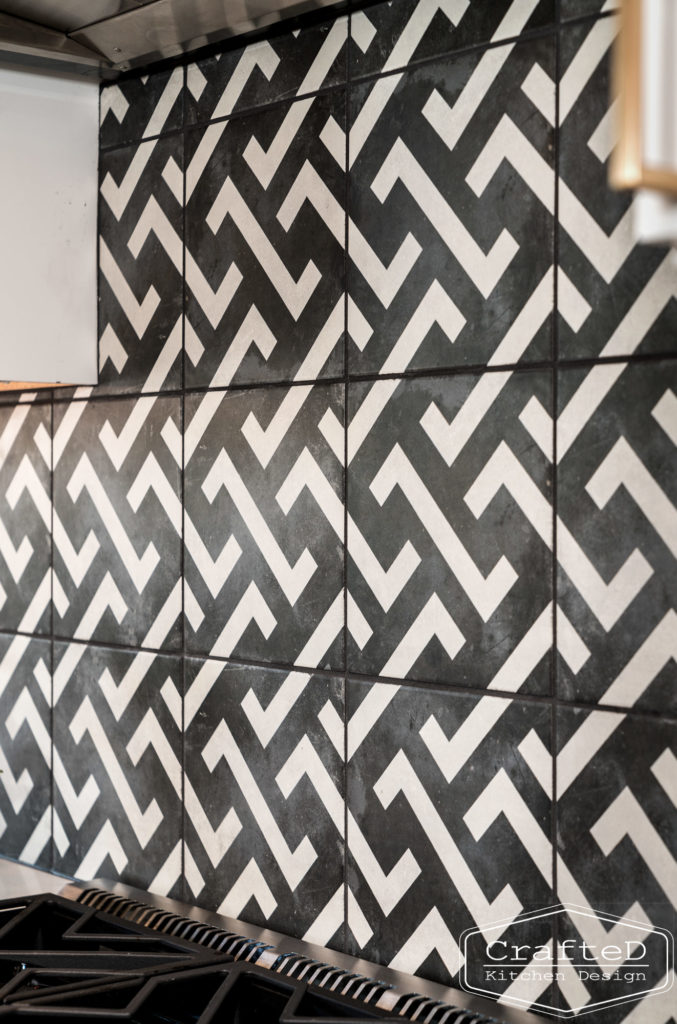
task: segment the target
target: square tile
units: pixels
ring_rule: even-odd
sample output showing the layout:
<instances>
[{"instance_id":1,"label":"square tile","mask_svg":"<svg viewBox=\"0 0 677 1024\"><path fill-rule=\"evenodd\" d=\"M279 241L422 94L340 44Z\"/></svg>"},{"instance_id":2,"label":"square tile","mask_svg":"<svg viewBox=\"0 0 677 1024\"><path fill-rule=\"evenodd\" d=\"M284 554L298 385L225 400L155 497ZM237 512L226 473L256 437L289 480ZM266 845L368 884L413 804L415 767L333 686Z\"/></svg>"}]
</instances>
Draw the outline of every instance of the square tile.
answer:
<instances>
[{"instance_id":1,"label":"square tile","mask_svg":"<svg viewBox=\"0 0 677 1024\"><path fill-rule=\"evenodd\" d=\"M608 184L608 159L614 144L613 114L610 110L610 53L618 25L617 18L604 18L564 28L561 32L560 155L559 208L559 285L558 350L560 359L631 355L636 352L676 353L677 303L674 297L674 262L667 248L633 243L631 193L612 191Z\"/></svg>"},{"instance_id":2,"label":"square tile","mask_svg":"<svg viewBox=\"0 0 677 1024\"><path fill-rule=\"evenodd\" d=\"M677 362L609 363L584 370L562 369L559 374L558 460L558 526L560 633L571 634L567 651L560 648L557 682L560 697L664 712L677 710L677 667L675 663L677 628Z\"/></svg>"},{"instance_id":3,"label":"square tile","mask_svg":"<svg viewBox=\"0 0 677 1024\"><path fill-rule=\"evenodd\" d=\"M314 379L343 373L345 200L344 155L337 165L320 139L327 124L345 124L345 94L341 91L276 107L190 131L187 135L186 219L186 385L192 387Z\"/></svg>"},{"instance_id":4,"label":"square tile","mask_svg":"<svg viewBox=\"0 0 677 1024\"><path fill-rule=\"evenodd\" d=\"M182 872L181 824L182 782L182 666L179 658L56 642L54 654L54 762L56 871L87 880L103 876L163 895L180 896Z\"/></svg>"},{"instance_id":5,"label":"square tile","mask_svg":"<svg viewBox=\"0 0 677 1024\"><path fill-rule=\"evenodd\" d=\"M133 77L102 88L100 98L100 144L101 148L116 146L154 136L181 128L183 121L184 68L176 68L169 71L162 71Z\"/></svg>"},{"instance_id":6,"label":"square tile","mask_svg":"<svg viewBox=\"0 0 677 1024\"><path fill-rule=\"evenodd\" d=\"M353 13L351 19L350 77L390 71L424 59L439 56L467 47L519 36L523 31L543 27L555 21L555 0L530 0L526 3L515 3L511 0L493 0L489 3L478 0L431 4L425 0L389 0L373 4Z\"/></svg>"},{"instance_id":7,"label":"square tile","mask_svg":"<svg viewBox=\"0 0 677 1024\"><path fill-rule=\"evenodd\" d=\"M102 153L100 158L99 247L99 393L156 392L181 388L183 278L183 139L179 135Z\"/></svg>"},{"instance_id":8,"label":"square tile","mask_svg":"<svg viewBox=\"0 0 677 1024\"><path fill-rule=\"evenodd\" d=\"M351 88L349 275L349 373L401 373L408 369L497 364L549 359L552 351L554 170L553 165L553 134L555 43L552 37L457 56ZM329 140L339 156L340 134L334 130Z\"/></svg>"},{"instance_id":9,"label":"square tile","mask_svg":"<svg viewBox=\"0 0 677 1024\"><path fill-rule=\"evenodd\" d=\"M185 818L187 899L230 916L276 929L311 942L342 948L344 908L343 687L342 679L188 659L186 663L185 736ZM328 736L322 721L338 722L338 736Z\"/></svg>"},{"instance_id":10,"label":"square tile","mask_svg":"<svg viewBox=\"0 0 677 1024\"><path fill-rule=\"evenodd\" d=\"M54 406L54 629L58 637L175 650L181 647L181 469L180 398L143 398L109 401L75 401Z\"/></svg>"},{"instance_id":11,"label":"square tile","mask_svg":"<svg viewBox=\"0 0 677 1024\"><path fill-rule=\"evenodd\" d=\"M51 555L51 409L49 405L32 405L24 403L11 406L0 406L0 562L0 628L31 633L50 633Z\"/></svg>"},{"instance_id":12,"label":"square tile","mask_svg":"<svg viewBox=\"0 0 677 1024\"><path fill-rule=\"evenodd\" d=\"M347 692L348 752L347 796L348 810L348 951L445 984L457 982L461 962L460 937L465 929L513 919L524 910L537 910L552 904L552 874L549 734L551 714L549 706L535 703L349 680ZM532 764L528 753L537 745L540 756Z\"/></svg>"},{"instance_id":13,"label":"square tile","mask_svg":"<svg viewBox=\"0 0 677 1024\"><path fill-rule=\"evenodd\" d=\"M550 690L550 652L552 641L552 531L550 450L541 451L522 425L532 407L551 404L551 372L535 371L381 381L351 385L348 436L348 666L352 671L466 686L545 694Z\"/></svg>"},{"instance_id":14,"label":"square tile","mask_svg":"<svg viewBox=\"0 0 677 1024\"><path fill-rule=\"evenodd\" d=\"M288 26L280 26L278 33L271 33L266 39L244 46L229 47L219 54L187 65L186 123L203 122L229 115L233 112L260 106L342 84L346 82L346 45L348 34L348 17L339 17L316 24L309 24L290 32Z\"/></svg>"},{"instance_id":15,"label":"square tile","mask_svg":"<svg viewBox=\"0 0 677 1024\"><path fill-rule=\"evenodd\" d=\"M51 844L52 834L51 778L52 771L50 641L20 636L0 636L0 769L0 842L3 855L46 869L51 868L52 854Z\"/></svg>"},{"instance_id":16,"label":"square tile","mask_svg":"<svg viewBox=\"0 0 677 1024\"><path fill-rule=\"evenodd\" d=\"M677 770L677 725L656 718L559 707L557 714L558 751L557 770L559 855L558 874L559 899L584 907L667 929L674 935L677 925L675 882L677 849L677 824L674 811ZM669 1020L674 1008L674 991L639 1005L604 1010L604 1020ZM625 937L620 926L602 926L592 918L587 939L590 947L598 949ZM663 976L654 944L647 939L647 987L659 983ZM570 1005L571 992L562 992L561 1003L565 1009ZM585 986L592 999L598 987L588 982Z\"/></svg>"},{"instance_id":17,"label":"square tile","mask_svg":"<svg viewBox=\"0 0 677 1024\"><path fill-rule=\"evenodd\" d=\"M336 384L190 395L186 397L185 462L185 580L186 644L189 651L228 657L261 660L309 668L341 668L343 664L343 477L341 450L335 455L321 430L327 422L343 435L343 389Z\"/></svg>"}]
</instances>

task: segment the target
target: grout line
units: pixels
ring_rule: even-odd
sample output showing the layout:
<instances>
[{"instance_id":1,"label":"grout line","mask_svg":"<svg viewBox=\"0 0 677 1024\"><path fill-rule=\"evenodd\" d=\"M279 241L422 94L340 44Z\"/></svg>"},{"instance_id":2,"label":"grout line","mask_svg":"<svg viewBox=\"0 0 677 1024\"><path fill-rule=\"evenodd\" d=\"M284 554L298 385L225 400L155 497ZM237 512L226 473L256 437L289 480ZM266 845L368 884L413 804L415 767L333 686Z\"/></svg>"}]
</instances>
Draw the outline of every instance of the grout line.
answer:
<instances>
[{"instance_id":1,"label":"grout line","mask_svg":"<svg viewBox=\"0 0 677 1024\"><path fill-rule=\"evenodd\" d=\"M344 409L343 413L344 453L343 479L344 483L343 558L344 613L343 636L343 659L344 665L343 688L343 730L344 734L343 767L344 800L343 889L344 900L343 929L343 950L348 954L348 922L349 910L348 887L349 846L348 827L349 795L348 764L348 625L348 435L349 399L349 344L348 319L349 239L350 169L350 119L351 109L349 88L346 86L344 106L345 162L344 224L344 371L346 380L344 387ZM346 80L350 82L352 29L352 10L348 17L348 33L346 45Z\"/></svg>"},{"instance_id":2,"label":"grout line","mask_svg":"<svg viewBox=\"0 0 677 1024\"><path fill-rule=\"evenodd\" d=\"M558 386L559 323L558 316L559 301L558 286L559 248L560 239L559 230L560 113L561 49L559 30L555 40L555 117L554 140L554 213L553 234L554 296L552 342L553 367L552 372L552 546L551 562L552 572L553 643L551 657L551 770L552 774L551 813L551 826L552 886L553 904L558 903L558 836L559 828L557 798L557 756L558 752L557 715L558 639L557 605L558 595L558 535L557 528L558 506L558 457L557 434L559 401ZM551 983L554 1006L559 1006L558 972L560 927L559 916L553 915L553 979ZM557 0L557 16L559 21L561 0Z\"/></svg>"},{"instance_id":3,"label":"grout line","mask_svg":"<svg viewBox=\"0 0 677 1024\"><path fill-rule=\"evenodd\" d=\"M187 143L185 130L186 120L187 69L184 65L182 111L182 186L182 332L180 422L181 432L181 467L180 480L181 514L180 576L181 590L181 760L180 857L181 873L179 883L179 894L181 899L188 902L188 895L185 870L185 808L186 746L185 741L186 639L185 592L185 406L186 350L185 344L187 299L186 268L186 164Z\"/></svg>"},{"instance_id":4,"label":"grout line","mask_svg":"<svg viewBox=\"0 0 677 1024\"><path fill-rule=\"evenodd\" d=\"M571 26L577 26L581 24L588 24L601 19L618 16L620 8L616 8L608 11L600 11L577 15L572 16L568 18L561 16L561 7L558 22L560 29L567 29Z\"/></svg>"},{"instance_id":5,"label":"grout line","mask_svg":"<svg viewBox=\"0 0 677 1024\"><path fill-rule=\"evenodd\" d=\"M660 353L636 353L624 356L572 359L560 361L546 360L527 363L485 364L470 364L456 367L409 369L401 373L364 373L317 378L238 383L220 387L198 386L152 391L94 394L87 396L74 396L54 397L54 406L83 402L93 403L102 402L137 401L144 398L175 397L221 392L233 392L275 390L284 390L296 387L375 382L389 380L438 379L479 375L489 373L529 373L556 368L565 371L573 371L605 365L625 364L632 365L677 363L677 352ZM29 403L0 403L0 408L17 404L26 404L32 406L50 404L50 400L37 401Z\"/></svg>"},{"instance_id":6,"label":"grout line","mask_svg":"<svg viewBox=\"0 0 677 1024\"><path fill-rule=\"evenodd\" d=\"M54 671L55 667L54 658L54 447L53 443L54 431L54 405L52 400L50 404L50 507L50 609L49 613L50 629L50 702L49 714L50 720L50 802L51 806L50 821L50 869L54 872L56 865L55 820L54 742L55 724L54 693Z\"/></svg>"},{"instance_id":7,"label":"grout line","mask_svg":"<svg viewBox=\"0 0 677 1024\"><path fill-rule=\"evenodd\" d=\"M125 652L131 655L150 654L166 658L218 662L234 668L256 668L287 673L297 671L321 678L346 678L350 681L361 683L373 683L470 696L479 699L484 696L495 696L503 699L542 704L554 702L550 694L535 694L467 686L463 684L426 678L418 679L381 676L347 668L326 669L315 666L249 659L242 657L225 657L197 651L185 651L159 648L137 647L93 639L84 640L55 634L52 638L55 644L72 645ZM677 712L668 712L634 706L630 707L598 703L576 699L555 698L554 703L559 707L591 711L610 712L648 720L653 719L677 724ZM0 636L21 636L29 639L49 641L50 636L0 629Z\"/></svg>"},{"instance_id":8,"label":"grout line","mask_svg":"<svg viewBox=\"0 0 677 1024\"><path fill-rule=\"evenodd\" d=\"M494 40L490 38L475 44L470 44L416 60L389 70L354 76L351 75L349 54L346 60L347 71L345 81L324 85L317 89L243 107L219 118L198 118L188 123L185 91L186 87L184 78L184 125L180 128L172 129L153 135L100 146L101 153L107 153L178 134L191 129L205 128L209 125L248 116L258 112L272 110L284 105L321 96L348 87L365 84L420 68L499 47L534 41L557 34L559 30L588 23L617 14L617 10L589 14L531 29L527 29L517 35ZM184 73L188 65L204 59L192 53L171 66L184 66ZM128 76L121 76L114 85L139 76L136 72ZM334 12L331 22L344 15ZM352 14L348 13L349 29L348 40L350 41L350 21ZM220 52L229 52L220 44ZM252 45L244 41L242 47Z\"/></svg>"}]
</instances>

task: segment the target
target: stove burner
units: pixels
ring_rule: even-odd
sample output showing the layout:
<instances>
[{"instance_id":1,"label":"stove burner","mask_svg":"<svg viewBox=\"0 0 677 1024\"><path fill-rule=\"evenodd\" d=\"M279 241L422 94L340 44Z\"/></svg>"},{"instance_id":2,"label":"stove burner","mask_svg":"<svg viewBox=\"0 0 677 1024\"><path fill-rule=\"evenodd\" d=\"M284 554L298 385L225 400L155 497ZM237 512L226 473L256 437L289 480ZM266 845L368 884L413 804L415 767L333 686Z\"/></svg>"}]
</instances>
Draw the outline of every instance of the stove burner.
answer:
<instances>
[{"instance_id":1,"label":"stove burner","mask_svg":"<svg viewBox=\"0 0 677 1024\"><path fill-rule=\"evenodd\" d=\"M293 954L276 955L270 946L99 891L85 891L79 904L53 895L0 902L0 1023L45 1024L54 1019L82 1024L319 1024L417 1019L437 1024L490 1024L490 1018L413 996L403 996L391 1015L374 1005L387 986Z\"/></svg>"}]
</instances>

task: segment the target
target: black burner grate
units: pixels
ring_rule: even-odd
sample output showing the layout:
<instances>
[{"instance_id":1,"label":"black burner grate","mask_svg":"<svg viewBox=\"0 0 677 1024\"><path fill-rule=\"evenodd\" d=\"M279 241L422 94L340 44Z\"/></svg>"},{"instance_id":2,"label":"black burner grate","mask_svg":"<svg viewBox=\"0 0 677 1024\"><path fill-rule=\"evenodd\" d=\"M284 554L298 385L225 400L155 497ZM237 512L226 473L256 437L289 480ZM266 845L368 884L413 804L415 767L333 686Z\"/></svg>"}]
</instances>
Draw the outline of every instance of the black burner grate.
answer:
<instances>
[{"instance_id":1,"label":"black burner grate","mask_svg":"<svg viewBox=\"0 0 677 1024\"><path fill-rule=\"evenodd\" d=\"M413 995L403 996L389 1012L377 1005L389 989L382 983L294 953L277 955L271 946L99 890L84 890L78 903L49 895L0 902L0 1024L7 1018L21 1018L21 1024L47 1024L47 1019L71 1020L80 1024L302 1024L332 1024L410 1019L437 1024L489 1024L493 1019Z\"/></svg>"}]
</instances>

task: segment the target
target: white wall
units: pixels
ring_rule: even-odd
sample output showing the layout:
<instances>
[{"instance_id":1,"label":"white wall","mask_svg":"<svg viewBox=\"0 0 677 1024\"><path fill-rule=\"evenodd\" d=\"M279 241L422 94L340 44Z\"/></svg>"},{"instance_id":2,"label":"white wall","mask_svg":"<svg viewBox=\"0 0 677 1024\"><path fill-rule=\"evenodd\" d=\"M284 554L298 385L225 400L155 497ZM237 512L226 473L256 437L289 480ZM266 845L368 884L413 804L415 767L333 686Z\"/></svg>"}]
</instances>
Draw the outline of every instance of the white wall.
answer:
<instances>
[{"instance_id":1,"label":"white wall","mask_svg":"<svg viewBox=\"0 0 677 1024\"><path fill-rule=\"evenodd\" d=\"M67 79L15 70L0 69L0 379L94 384L97 379L97 253L98 86L95 82Z\"/></svg>"}]
</instances>

